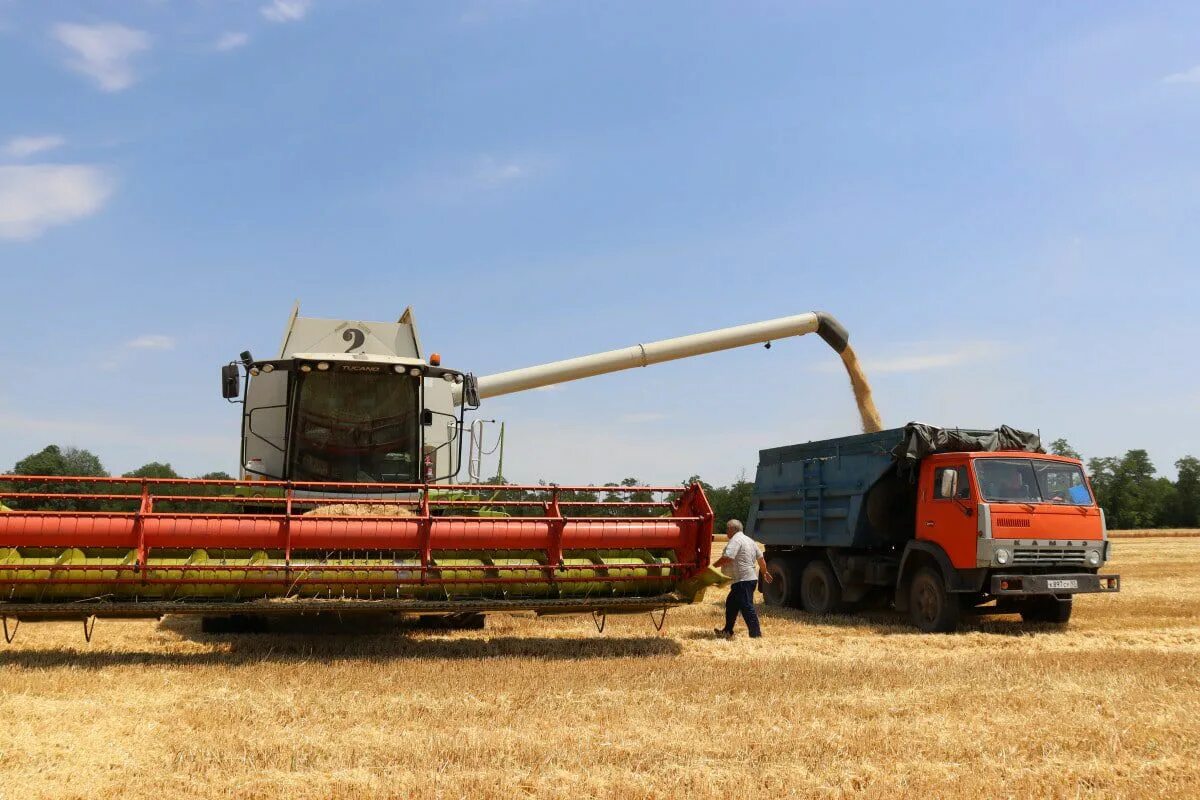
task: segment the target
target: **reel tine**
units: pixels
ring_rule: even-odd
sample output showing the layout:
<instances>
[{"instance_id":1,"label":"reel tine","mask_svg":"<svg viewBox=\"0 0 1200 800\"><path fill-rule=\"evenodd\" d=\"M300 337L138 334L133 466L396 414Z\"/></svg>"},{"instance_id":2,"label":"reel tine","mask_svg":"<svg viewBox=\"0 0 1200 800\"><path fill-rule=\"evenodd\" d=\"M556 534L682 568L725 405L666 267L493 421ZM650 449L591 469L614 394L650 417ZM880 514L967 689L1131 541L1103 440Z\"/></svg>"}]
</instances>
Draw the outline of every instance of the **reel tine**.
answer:
<instances>
[{"instance_id":1,"label":"reel tine","mask_svg":"<svg viewBox=\"0 0 1200 800\"><path fill-rule=\"evenodd\" d=\"M83 625L85 640L88 644L91 641L97 619L95 615L88 617L83 620ZM89 627L89 622L91 623Z\"/></svg>"},{"instance_id":2,"label":"reel tine","mask_svg":"<svg viewBox=\"0 0 1200 800\"><path fill-rule=\"evenodd\" d=\"M19 617L15 619L15 623L10 633L7 616L2 618L3 624L3 630L6 644L10 644L15 638L16 634L19 629L21 621Z\"/></svg>"},{"instance_id":3,"label":"reel tine","mask_svg":"<svg viewBox=\"0 0 1200 800\"><path fill-rule=\"evenodd\" d=\"M598 633L603 633L606 625L607 617L605 612L592 610L592 615L593 621L596 626Z\"/></svg>"},{"instance_id":4,"label":"reel tine","mask_svg":"<svg viewBox=\"0 0 1200 800\"><path fill-rule=\"evenodd\" d=\"M665 624L665 620L668 610L667 606L661 609L661 613L656 620L654 611L650 611L650 616L656 630L657 631L661 632Z\"/></svg>"}]
</instances>

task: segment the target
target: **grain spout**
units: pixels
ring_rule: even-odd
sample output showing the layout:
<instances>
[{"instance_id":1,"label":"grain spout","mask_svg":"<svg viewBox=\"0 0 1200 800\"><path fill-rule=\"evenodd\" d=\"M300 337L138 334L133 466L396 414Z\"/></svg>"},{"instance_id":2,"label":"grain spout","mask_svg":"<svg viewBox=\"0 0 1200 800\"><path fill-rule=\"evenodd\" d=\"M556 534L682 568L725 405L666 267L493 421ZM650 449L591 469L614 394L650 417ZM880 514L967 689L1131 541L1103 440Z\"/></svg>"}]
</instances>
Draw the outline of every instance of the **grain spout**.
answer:
<instances>
[{"instance_id":1,"label":"grain spout","mask_svg":"<svg viewBox=\"0 0 1200 800\"><path fill-rule=\"evenodd\" d=\"M874 402L870 385L852 346L847 344L840 354L852 386L864 433L870 433L880 431L883 427L881 418Z\"/></svg>"}]
</instances>

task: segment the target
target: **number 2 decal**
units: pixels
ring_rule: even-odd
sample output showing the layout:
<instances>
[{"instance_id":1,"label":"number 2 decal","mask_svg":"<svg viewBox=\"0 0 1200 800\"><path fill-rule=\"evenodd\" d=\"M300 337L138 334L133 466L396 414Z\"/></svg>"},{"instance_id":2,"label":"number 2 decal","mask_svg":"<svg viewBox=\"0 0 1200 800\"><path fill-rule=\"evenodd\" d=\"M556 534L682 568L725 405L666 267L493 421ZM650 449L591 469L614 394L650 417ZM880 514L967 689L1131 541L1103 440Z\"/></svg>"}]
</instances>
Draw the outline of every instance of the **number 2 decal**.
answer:
<instances>
[{"instance_id":1,"label":"number 2 decal","mask_svg":"<svg viewBox=\"0 0 1200 800\"><path fill-rule=\"evenodd\" d=\"M365 341L365 334L361 329L355 328L347 328L342 335L343 340L351 343L345 352L348 353L362 346Z\"/></svg>"}]
</instances>

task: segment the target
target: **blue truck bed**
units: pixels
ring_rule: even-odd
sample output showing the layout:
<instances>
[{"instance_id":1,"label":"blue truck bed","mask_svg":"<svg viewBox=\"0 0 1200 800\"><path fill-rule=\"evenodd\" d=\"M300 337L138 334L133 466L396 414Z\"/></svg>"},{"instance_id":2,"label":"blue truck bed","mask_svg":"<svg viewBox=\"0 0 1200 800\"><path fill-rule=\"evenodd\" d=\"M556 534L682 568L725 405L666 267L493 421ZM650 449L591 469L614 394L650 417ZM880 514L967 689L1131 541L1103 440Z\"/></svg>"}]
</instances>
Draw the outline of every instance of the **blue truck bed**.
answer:
<instances>
[{"instance_id":1,"label":"blue truck bed","mask_svg":"<svg viewBox=\"0 0 1200 800\"><path fill-rule=\"evenodd\" d=\"M910 422L905 427L761 450L747 526L750 536L765 545L870 548L900 544L912 536L915 511L915 476L910 470L921 452L940 450L976 450L1036 447L1033 436L1008 428L984 430L941 429ZM895 452L904 452L905 458L897 458Z\"/></svg>"}]
</instances>

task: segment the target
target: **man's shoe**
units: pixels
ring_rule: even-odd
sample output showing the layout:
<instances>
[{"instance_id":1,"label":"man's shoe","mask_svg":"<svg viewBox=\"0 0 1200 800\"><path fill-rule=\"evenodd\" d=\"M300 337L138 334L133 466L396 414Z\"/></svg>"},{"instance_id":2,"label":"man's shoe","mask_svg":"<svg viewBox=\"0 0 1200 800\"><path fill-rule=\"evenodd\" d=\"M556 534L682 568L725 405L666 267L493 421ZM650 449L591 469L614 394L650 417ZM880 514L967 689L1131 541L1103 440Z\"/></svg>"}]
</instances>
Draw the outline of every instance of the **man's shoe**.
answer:
<instances>
[{"instance_id":1,"label":"man's shoe","mask_svg":"<svg viewBox=\"0 0 1200 800\"><path fill-rule=\"evenodd\" d=\"M732 631L728 631L722 628L717 628L719 629L714 629L714 633L720 638L731 639L734 635Z\"/></svg>"}]
</instances>

